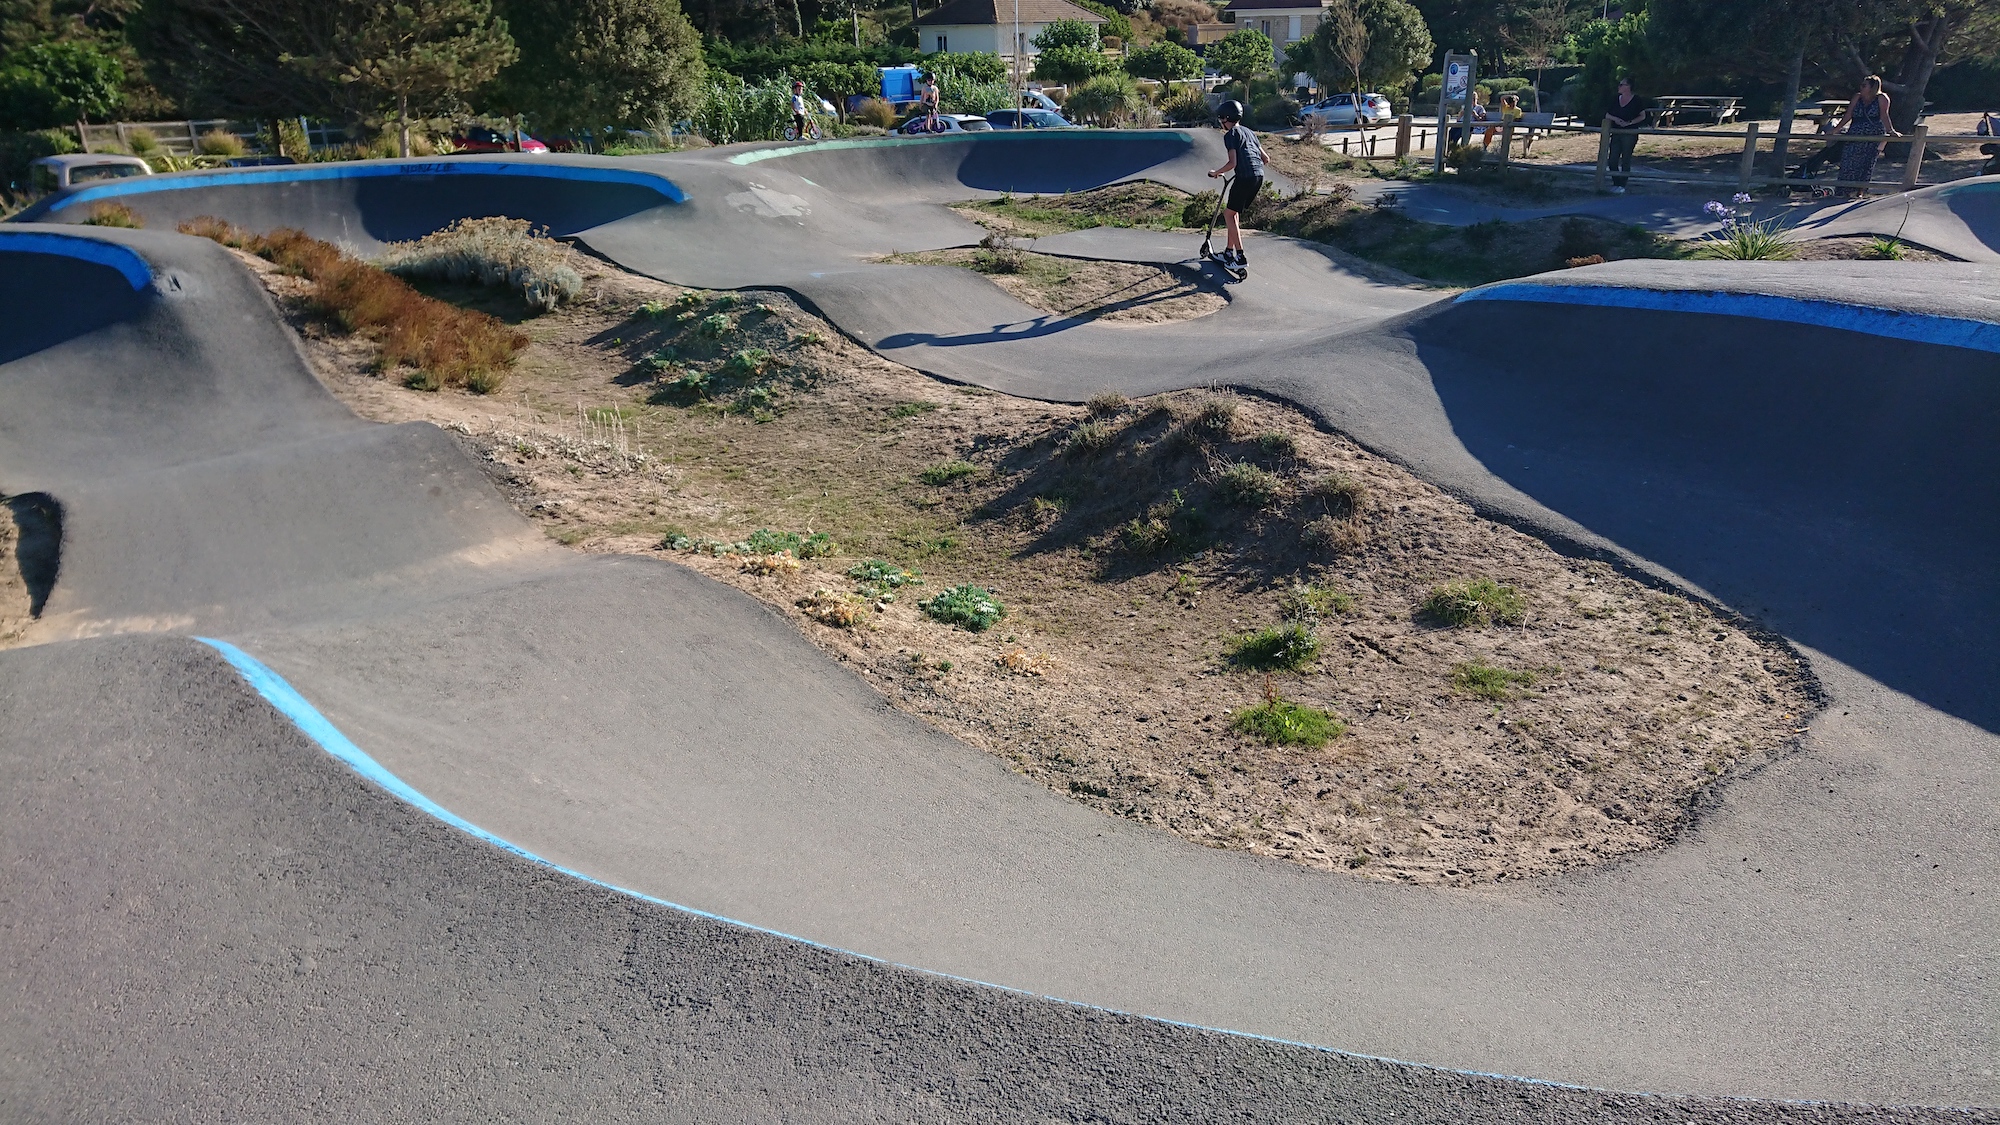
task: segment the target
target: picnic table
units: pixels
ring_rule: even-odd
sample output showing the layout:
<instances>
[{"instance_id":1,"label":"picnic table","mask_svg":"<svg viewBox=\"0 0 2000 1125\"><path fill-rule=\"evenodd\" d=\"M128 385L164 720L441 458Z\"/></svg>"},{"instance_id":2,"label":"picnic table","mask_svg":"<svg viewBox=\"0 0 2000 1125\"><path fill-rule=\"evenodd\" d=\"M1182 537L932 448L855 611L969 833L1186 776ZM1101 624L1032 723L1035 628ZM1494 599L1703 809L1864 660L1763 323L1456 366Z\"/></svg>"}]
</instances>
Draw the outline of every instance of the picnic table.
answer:
<instances>
[{"instance_id":1,"label":"picnic table","mask_svg":"<svg viewBox=\"0 0 2000 1125\"><path fill-rule=\"evenodd\" d=\"M1712 118L1715 124L1726 124L1741 114L1739 96L1667 95L1654 98L1657 107L1647 111L1655 127L1664 128L1673 126L1681 113L1693 113Z\"/></svg>"}]
</instances>

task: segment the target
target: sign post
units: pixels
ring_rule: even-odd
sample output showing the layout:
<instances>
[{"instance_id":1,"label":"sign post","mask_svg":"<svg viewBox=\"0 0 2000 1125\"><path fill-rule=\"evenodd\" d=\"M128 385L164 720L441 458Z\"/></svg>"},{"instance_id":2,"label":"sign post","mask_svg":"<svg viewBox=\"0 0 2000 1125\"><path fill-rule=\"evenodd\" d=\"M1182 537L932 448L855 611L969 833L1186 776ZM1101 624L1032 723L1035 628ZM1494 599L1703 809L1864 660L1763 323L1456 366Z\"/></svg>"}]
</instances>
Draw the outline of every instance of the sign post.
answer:
<instances>
[{"instance_id":1,"label":"sign post","mask_svg":"<svg viewBox=\"0 0 2000 1125\"><path fill-rule=\"evenodd\" d=\"M1471 100L1477 80L1478 60L1476 51L1448 52L1445 57L1437 116L1438 132L1434 157L1434 172L1442 174L1447 151L1456 132L1448 125L1455 114L1462 125L1469 124Z\"/></svg>"}]
</instances>

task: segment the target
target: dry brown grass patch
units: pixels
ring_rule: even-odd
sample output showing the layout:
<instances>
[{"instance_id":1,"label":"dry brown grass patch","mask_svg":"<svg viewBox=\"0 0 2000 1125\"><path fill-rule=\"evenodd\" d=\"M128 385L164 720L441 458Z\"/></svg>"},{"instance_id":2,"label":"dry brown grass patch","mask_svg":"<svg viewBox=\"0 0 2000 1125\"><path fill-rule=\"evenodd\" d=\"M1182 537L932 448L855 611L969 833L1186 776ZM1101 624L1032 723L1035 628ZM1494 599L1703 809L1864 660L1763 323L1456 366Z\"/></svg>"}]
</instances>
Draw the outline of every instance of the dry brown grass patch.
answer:
<instances>
[{"instance_id":1,"label":"dry brown grass patch","mask_svg":"<svg viewBox=\"0 0 2000 1125\"><path fill-rule=\"evenodd\" d=\"M347 331L366 335L377 341L382 366L411 368L405 382L419 391L460 386L481 394L494 392L530 338L489 314L459 307L421 294L397 277L346 255L335 245L286 227L264 235L246 232L214 217L201 217L179 224L181 233L203 237L253 253L313 283L312 302L318 311Z\"/></svg>"}]
</instances>

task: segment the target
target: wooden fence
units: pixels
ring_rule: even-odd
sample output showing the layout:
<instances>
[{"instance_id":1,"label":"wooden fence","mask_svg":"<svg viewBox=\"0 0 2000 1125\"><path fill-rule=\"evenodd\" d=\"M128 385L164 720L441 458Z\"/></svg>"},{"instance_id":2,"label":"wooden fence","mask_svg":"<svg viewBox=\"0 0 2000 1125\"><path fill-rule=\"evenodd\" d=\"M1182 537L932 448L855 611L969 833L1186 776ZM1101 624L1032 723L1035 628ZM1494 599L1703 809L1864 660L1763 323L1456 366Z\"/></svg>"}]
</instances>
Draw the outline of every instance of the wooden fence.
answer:
<instances>
[{"instance_id":1,"label":"wooden fence","mask_svg":"<svg viewBox=\"0 0 2000 1125\"><path fill-rule=\"evenodd\" d=\"M1520 165L1537 171L1592 176L1595 189L1602 191L1613 174L1631 181L1708 185L1746 190L1753 186L1780 185L1802 187L1883 188L1902 192L1947 181L1923 179L1923 156L1929 146L1943 144L2000 143L2000 137L1932 133L1922 124L1900 138L1879 138L1855 143L1908 144L1909 150L1899 180L1874 179L1864 183L1757 174L1758 154L1774 150L1777 134L1763 132L1762 122L1749 122L1743 131L1687 128L1640 128L1623 130L1583 125L1571 119L1564 123L1523 126L1516 122L1483 124L1499 138L1492 154L1502 166L1511 165L1514 140L1568 134L1596 134L1599 139L1595 168L1545 164ZM1725 137L1742 142L1734 175L1719 175L1635 167L1632 172L1614 172L1609 168L1611 139L1617 135L1670 137ZM1339 152L1358 159L1403 159L1421 151L1438 158L1437 146L1453 135L1470 137L1470 124L1418 125L1410 114L1397 119L1393 144L1384 144L1382 133L1357 129L1339 137ZM1791 146L1823 145L1843 138L1796 131L1788 136Z\"/></svg>"},{"instance_id":2,"label":"wooden fence","mask_svg":"<svg viewBox=\"0 0 2000 1125\"><path fill-rule=\"evenodd\" d=\"M130 152L133 131L144 130L150 133L162 151L176 155L190 155L195 152L201 136L213 132L222 132L239 138L248 147L254 147L265 124L222 119L196 119L173 121L125 122L105 124L85 124L78 127L80 145L85 153L115 148ZM346 135L337 127L302 119L298 122L311 148L316 150L346 142Z\"/></svg>"}]
</instances>

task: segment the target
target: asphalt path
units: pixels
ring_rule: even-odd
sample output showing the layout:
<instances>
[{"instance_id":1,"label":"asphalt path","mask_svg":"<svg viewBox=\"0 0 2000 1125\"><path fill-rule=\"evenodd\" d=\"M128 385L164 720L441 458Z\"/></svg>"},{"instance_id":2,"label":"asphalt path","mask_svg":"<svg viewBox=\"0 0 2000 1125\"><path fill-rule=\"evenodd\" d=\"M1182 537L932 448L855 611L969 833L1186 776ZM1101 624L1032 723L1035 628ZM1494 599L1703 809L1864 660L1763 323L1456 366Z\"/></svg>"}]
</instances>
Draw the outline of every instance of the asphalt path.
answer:
<instances>
[{"instance_id":1,"label":"asphalt path","mask_svg":"<svg viewBox=\"0 0 2000 1125\"><path fill-rule=\"evenodd\" d=\"M617 213L657 187L583 179L587 208L545 184L542 220L613 217L565 232L628 266L684 284L789 287L883 353L944 376L1051 399L1224 382L1282 395L1501 517L1704 593L1803 644L1832 699L1791 755L1729 785L1679 845L1590 872L1464 894L1377 886L1192 846L1095 816L907 718L749 599L662 562L576 559L541 542L436 430L359 424L319 389L252 279L208 243L150 232L87 232L147 260L147 285L65 256L8 254L0 231L0 285L15 346L0 369L0 489L49 493L64 503L64 564L35 640L146 632L226 636L272 667L386 768L460 817L582 875L843 950L1092 1005L1424 1063L1631 1090L1901 1104L1994 1105L1995 837L1991 624L1993 352L1902 339L1878 323L1823 322L1856 294L1901 326L1992 325L1986 274L1624 266L1466 301L1386 287L1309 246L1254 237L1252 274L1222 314L1160 329L1048 323L959 272L870 264L870 256L976 240L941 199L1145 172L1196 185L1212 136L1184 146L1036 163L1033 148L934 143L548 165L654 169L687 200ZM0 654L0 766L18 795L6 840L11 1000L0 1102L32 1118L191 1116L229 1096L325 1117L354 1073L390 1066L381 1115L471 1118L562 1104L546 1074L585 1073L578 1116L621 1120L662 1104L698 1117L1053 1116L1480 1120L1847 1120L1828 1106L1616 1099L1230 1038L930 978L608 895L438 826L342 771L191 641L127 637ZM494 181L511 207L535 200L507 174L427 173L431 187L316 186L294 225L395 232ZM324 913L382 978L334 977L313 1003L241 934L306 949ZM605 1016L649 972L707 991L695 1023L637 1026ZM1175 236L1096 230L1043 241L1046 251L1166 262L1186 257ZM124 196L155 220L221 211L247 184ZM155 928L105 905L190 879L221 894L171 896L186 917ZM426 1048L297 1046L304 1024L369 1028ZM584 948L589 934L639 932L638 916L675 936L543 962L508 950ZM279 902L270 856L300 856L319 906ZM858 1070L853 1025L909 1027ZM488 981L520 1035L468 1015ZM1033 1030L1002 1036L964 1005L995 1005ZM593 995L598 1007L524 1004L510 991ZM257 853L242 822L311 843ZM127 979L149 982L123 1007L99 1002ZM1905 1108L1870 1120L1975 1119ZM1076 1091L1099 1072L1116 1111ZM490 1075L500 1058L545 1077Z\"/></svg>"}]
</instances>

